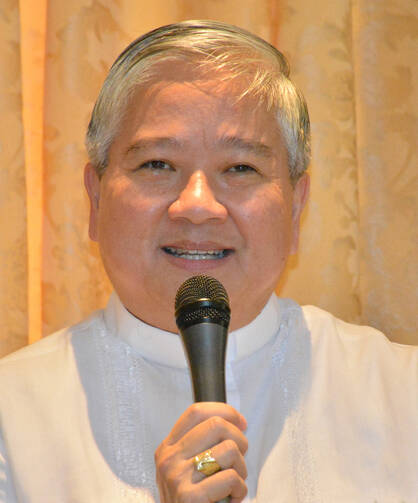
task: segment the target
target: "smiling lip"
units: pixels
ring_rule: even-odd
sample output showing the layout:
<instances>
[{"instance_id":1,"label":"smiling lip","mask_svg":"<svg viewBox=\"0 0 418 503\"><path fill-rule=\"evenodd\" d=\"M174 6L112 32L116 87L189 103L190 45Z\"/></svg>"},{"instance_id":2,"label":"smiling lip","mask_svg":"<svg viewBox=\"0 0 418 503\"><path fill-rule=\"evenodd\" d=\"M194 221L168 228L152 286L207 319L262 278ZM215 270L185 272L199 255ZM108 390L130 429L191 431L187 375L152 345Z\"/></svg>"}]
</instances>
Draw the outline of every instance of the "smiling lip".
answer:
<instances>
[{"instance_id":1,"label":"smiling lip","mask_svg":"<svg viewBox=\"0 0 418 503\"><path fill-rule=\"evenodd\" d=\"M218 244L212 243L198 243L183 242L164 246L161 248L167 255L176 259L188 261L196 261L200 262L205 261L215 261L226 258L234 252L234 250L227 247L223 247Z\"/></svg>"},{"instance_id":2,"label":"smiling lip","mask_svg":"<svg viewBox=\"0 0 418 503\"><path fill-rule=\"evenodd\" d=\"M167 253L173 256L189 260L213 260L220 259L225 257L233 251L228 249L216 250L203 250L191 249L191 250L180 248L168 247L164 247L163 250Z\"/></svg>"}]
</instances>

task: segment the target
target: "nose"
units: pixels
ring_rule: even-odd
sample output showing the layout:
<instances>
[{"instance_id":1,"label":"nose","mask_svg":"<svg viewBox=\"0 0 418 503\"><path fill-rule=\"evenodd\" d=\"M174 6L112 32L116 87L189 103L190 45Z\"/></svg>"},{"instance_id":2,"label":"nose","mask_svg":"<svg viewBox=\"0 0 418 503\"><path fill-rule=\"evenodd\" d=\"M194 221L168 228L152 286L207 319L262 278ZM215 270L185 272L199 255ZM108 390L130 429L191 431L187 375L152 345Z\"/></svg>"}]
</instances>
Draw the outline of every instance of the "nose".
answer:
<instances>
[{"instance_id":1,"label":"nose","mask_svg":"<svg viewBox=\"0 0 418 503\"><path fill-rule=\"evenodd\" d=\"M210 186L206 176L202 171L196 171L189 178L186 185L182 190L175 201L169 206L168 214L171 219L185 219L195 224L201 224L211 220L221 222L225 221L227 214L226 207L216 199L215 195Z\"/></svg>"}]
</instances>

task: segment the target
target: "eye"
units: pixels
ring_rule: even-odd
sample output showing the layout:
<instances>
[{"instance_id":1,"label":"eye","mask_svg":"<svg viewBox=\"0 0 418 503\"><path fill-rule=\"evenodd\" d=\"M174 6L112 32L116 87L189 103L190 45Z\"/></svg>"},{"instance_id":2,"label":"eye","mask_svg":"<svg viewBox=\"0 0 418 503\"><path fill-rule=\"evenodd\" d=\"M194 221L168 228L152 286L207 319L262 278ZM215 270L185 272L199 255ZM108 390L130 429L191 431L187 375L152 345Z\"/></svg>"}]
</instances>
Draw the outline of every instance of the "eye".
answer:
<instances>
[{"instance_id":1,"label":"eye","mask_svg":"<svg viewBox=\"0 0 418 503\"><path fill-rule=\"evenodd\" d=\"M151 160L142 164L137 168L140 169L148 169L154 172L165 171L173 170L172 166L166 162L161 160Z\"/></svg>"},{"instance_id":2,"label":"eye","mask_svg":"<svg viewBox=\"0 0 418 503\"><path fill-rule=\"evenodd\" d=\"M239 164L229 168L227 171L231 173L237 173L241 174L248 173L257 173L257 171L252 167L248 165L244 164Z\"/></svg>"}]
</instances>

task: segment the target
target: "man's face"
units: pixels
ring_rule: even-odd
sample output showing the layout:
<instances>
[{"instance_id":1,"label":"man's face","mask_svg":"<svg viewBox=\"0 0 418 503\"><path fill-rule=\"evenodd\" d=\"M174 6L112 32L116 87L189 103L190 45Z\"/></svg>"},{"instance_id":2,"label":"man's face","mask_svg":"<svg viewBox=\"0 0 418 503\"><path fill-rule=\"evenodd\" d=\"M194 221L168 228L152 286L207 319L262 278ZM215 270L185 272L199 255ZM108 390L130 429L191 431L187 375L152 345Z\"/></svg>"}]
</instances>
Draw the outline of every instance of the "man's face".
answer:
<instances>
[{"instance_id":1,"label":"man's face","mask_svg":"<svg viewBox=\"0 0 418 503\"><path fill-rule=\"evenodd\" d=\"M302 177L293 189L289 179L286 151L274 116L249 97L236 103L237 85L202 79L191 74L182 82L174 80L171 67L163 67L159 81L145 89L139 89L133 98L118 135L110 148L109 163L102 178L98 179L91 164L86 167L85 179L91 202L90 237L98 242L106 270L122 302L130 312L147 323L171 331L176 331L174 316L174 300L177 289L187 277L199 274L211 275L221 281L229 294L231 305L231 329L237 329L254 319L268 300L283 270L289 253L297 249L299 217L308 193L308 177Z\"/></svg>"}]
</instances>

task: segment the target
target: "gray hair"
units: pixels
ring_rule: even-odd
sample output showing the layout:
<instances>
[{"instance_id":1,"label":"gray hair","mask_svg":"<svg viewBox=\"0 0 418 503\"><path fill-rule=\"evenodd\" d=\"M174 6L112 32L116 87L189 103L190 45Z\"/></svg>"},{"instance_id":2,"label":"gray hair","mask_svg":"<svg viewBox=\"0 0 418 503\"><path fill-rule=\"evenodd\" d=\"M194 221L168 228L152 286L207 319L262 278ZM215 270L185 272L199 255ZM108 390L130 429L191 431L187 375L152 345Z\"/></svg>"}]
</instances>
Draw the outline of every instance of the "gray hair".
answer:
<instances>
[{"instance_id":1,"label":"gray hair","mask_svg":"<svg viewBox=\"0 0 418 503\"><path fill-rule=\"evenodd\" d=\"M167 61L192 62L199 71L208 71L213 79L213 72L217 71L221 80L231 80L238 77L245 77L247 83L238 100L247 95L254 96L270 110L274 110L287 148L290 179L295 182L307 168L310 158L310 126L307 105L302 94L291 81L289 77L289 66L283 54L266 41L247 31L228 24L215 21L183 21L182 22L161 27L150 32L135 40L121 53L112 66L101 90L93 110L86 137L86 145L90 161L95 167L98 174L102 175L108 163L109 148L115 138L127 108L130 97L138 87L158 77L157 64Z\"/></svg>"}]
</instances>

